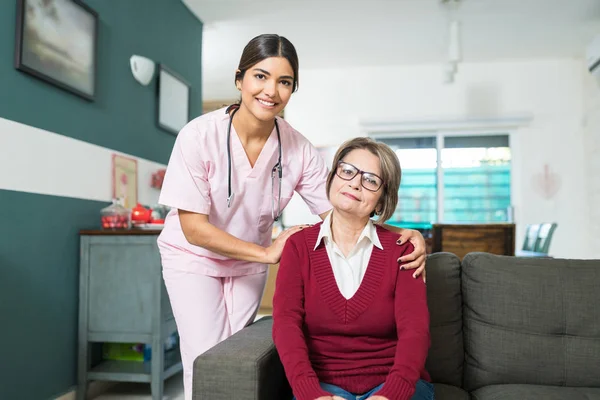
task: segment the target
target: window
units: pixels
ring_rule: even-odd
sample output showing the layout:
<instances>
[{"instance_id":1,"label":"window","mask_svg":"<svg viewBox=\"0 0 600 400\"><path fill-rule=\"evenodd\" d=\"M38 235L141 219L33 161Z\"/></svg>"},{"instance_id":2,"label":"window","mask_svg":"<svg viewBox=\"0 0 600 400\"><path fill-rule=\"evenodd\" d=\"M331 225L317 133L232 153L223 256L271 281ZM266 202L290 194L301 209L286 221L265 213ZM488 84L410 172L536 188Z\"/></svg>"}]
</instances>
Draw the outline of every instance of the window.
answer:
<instances>
[{"instance_id":1,"label":"window","mask_svg":"<svg viewBox=\"0 0 600 400\"><path fill-rule=\"evenodd\" d=\"M428 229L433 221L437 221L437 209L438 205L437 196L437 162L436 137L421 137L417 138L402 138L381 140L394 149L400 160L402 169L402 177L398 206L389 223L400 223L403 227Z\"/></svg>"},{"instance_id":2,"label":"window","mask_svg":"<svg viewBox=\"0 0 600 400\"><path fill-rule=\"evenodd\" d=\"M437 134L435 136L384 138L376 138L394 149L400 160L402 168L402 178L398 208L389 223L420 229L429 229L432 223L439 221L448 223L457 222L495 222L508 221L508 208L511 204L510 187L511 154L508 135L456 136Z\"/></svg>"}]
</instances>

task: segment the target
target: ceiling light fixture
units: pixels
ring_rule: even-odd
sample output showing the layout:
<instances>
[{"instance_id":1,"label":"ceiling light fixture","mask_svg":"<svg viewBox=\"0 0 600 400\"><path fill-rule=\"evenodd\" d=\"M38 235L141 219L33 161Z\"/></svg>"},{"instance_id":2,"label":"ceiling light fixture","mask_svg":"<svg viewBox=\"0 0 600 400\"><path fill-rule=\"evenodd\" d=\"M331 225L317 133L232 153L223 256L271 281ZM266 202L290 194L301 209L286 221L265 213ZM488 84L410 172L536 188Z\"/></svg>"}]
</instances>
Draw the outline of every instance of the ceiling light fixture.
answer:
<instances>
[{"instance_id":1,"label":"ceiling light fixture","mask_svg":"<svg viewBox=\"0 0 600 400\"><path fill-rule=\"evenodd\" d=\"M456 15L459 6L460 0L441 0L441 2L447 9L449 22L448 29L448 55L447 53L448 60L444 70L444 83L453 83L456 74L458 70L458 64L462 59L461 36L461 24Z\"/></svg>"}]
</instances>

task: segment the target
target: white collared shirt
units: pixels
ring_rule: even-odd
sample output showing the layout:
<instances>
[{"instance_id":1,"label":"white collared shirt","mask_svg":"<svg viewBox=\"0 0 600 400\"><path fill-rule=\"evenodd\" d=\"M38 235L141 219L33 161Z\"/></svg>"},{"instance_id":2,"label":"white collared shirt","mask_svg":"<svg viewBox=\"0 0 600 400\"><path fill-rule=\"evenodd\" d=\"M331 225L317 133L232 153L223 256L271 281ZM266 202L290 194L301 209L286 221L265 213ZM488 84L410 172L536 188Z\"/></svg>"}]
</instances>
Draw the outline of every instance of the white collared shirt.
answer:
<instances>
[{"instance_id":1,"label":"white collared shirt","mask_svg":"<svg viewBox=\"0 0 600 400\"><path fill-rule=\"evenodd\" d=\"M334 212L330 212L323 222L315 245L315 251L323 239L333 271L336 282L341 293L346 299L350 299L357 291L364 277L372 252L373 246L383 249L377 234L376 229L371 219L362 231L356 244L346 258L337 245L332 239L331 222L331 216Z\"/></svg>"}]
</instances>

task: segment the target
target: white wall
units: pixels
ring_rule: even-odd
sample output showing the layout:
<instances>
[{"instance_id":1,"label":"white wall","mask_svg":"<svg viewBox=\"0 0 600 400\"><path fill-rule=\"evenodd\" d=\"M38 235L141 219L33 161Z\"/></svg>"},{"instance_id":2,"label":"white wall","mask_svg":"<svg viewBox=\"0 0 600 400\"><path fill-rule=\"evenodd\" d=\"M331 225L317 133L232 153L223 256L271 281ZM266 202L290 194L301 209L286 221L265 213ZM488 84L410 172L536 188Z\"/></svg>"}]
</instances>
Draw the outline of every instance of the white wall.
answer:
<instances>
[{"instance_id":1,"label":"white wall","mask_svg":"<svg viewBox=\"0 0 600 400\"><path fill-rule=\"evenodd\" d=\"M593 254L587 237L589 195L585 189L586 185L583 117L584 113L584 63L577 60L549 60L460 65L454 85L442 84L442 70L440 66L425 65L300 71L300 87L286 109L286 119L316 145L339 145L342 141L360 135L359 120L382 120L412 121L438 119L501 118L527 114L532 118L530 125L515 132L513 170L513 201L517 226L517 247L521 246L526 223L553 221L559 223L549 252L558 257L589 257ZM560 180L560 190L550 199L545 198L535 191L534 177L542 173L545 163ZM299 217L305 218L305 212L296 201L287 208L284 221L300 222Z\"/></svg>"},{"instance_id":2,"label":"white wall","mask_svg":"<svg viewBox=\"0 0 600 400\"><path fill-rule=\"evenodd\" d=\"M600 258L600 168L600 75L597 81L588 74L584 74L584 98L585 102L584 117L584 138L586 157L586 187L588 191L589 223L588 244L594 258Z\"/></svg>"},{"instance_id":3,"label":"white wall","mask_svg":"<svg viewBox=\"0 0 600 400\"><path fill-rule=\"evenodd\" d=\"M166 166L162 164L140 158L17 122L0 118L0 149L11 149L2 154L0 161L0 189L100 201L111 202L112 196L112 154L124 155L137 160L138 176L138 202L152 206L158 204L159 190L150 186L152 174Z\"/></svg>"}]
</instances>

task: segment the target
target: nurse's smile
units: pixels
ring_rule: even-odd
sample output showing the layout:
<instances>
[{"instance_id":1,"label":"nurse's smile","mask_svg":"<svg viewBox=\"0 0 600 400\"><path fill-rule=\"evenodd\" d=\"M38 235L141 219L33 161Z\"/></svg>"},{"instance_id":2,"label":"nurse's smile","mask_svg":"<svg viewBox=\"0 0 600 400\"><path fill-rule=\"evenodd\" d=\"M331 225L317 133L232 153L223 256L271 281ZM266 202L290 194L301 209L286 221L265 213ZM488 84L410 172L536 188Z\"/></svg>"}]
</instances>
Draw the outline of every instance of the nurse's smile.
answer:
<instances>
[{"instance_id":1,"label":"nurse's smile","mask_svg":"<svg viewBox=\"0 0 600 400\"><path fill-rule=\"evenodd\" d=\"M259 103L261 105L266 108L268 108L270 109L275 107L276 105L276 103L265 100L264 100L257 98L257 100Z\"/></svg>"}]
</instances>

